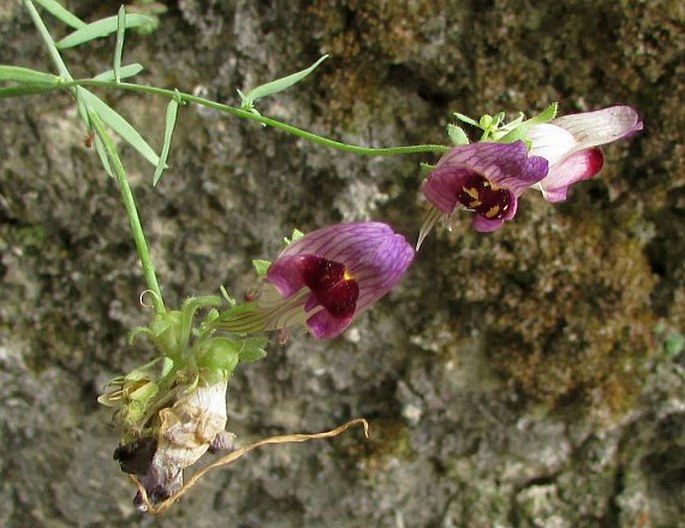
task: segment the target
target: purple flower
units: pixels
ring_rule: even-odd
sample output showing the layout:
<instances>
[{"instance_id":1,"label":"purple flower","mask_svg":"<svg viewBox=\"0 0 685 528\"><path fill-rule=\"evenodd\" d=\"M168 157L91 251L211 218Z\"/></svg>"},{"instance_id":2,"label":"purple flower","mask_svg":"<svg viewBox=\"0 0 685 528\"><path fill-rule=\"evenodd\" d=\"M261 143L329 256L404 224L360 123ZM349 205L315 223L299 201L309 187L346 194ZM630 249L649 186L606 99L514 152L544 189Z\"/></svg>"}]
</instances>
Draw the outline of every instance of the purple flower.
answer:
<instances>
[{"instance_id":1,"label":"purple flower","mask_svg":"<svg viewBox=\"0 0 685 528\"><path fill-rule=\"evenodd\" d=\"M414 250L401 235L396 234L388 225L377 222L362 222L329 226L307 234L286 247L268 269L265 279L266 285L256 301L245 311L237 313L222 327L235 332L250 332L279 329L298 323L306 324L315 338L332 338L343 332L351 322L353 318L382 297L399 282L413 260Z\"/></svg>"},{"instance_id":2,"label":"purple flower","mask_svg":"<svg viewBox=\"0 0 685 528\"><path fill-rule=\"evenodd\" d=\"M529 156L523 140L507 144L493 143L477 143L455 147L442 157L435 168L428 176L423 185L423 193L432 205L419 236L419 245L440 216L451 215L458 208L465 208L475 213L472 225L475 230L481 232L491 232L502 226L504 221L513 218L516 213L518 197L528 188L542 179L547 174L548 164L544 158L537 156Z\"/></svg>"},{"instance_id":3,"label":"purple flower","mask_svg":"<svg viewBox=\"0 0 685 528\"><path fill-rule=\"evenodd\" d=\"M549 173L536 187L541 190L545 199L551 202L566 200L568 188L576 182L589 179L599 172L603 165L603 156L598 146L629 137L643 129L643 123L635 109L624 105L618 105L595 111L567 115L553 120L548 123L533 125L526 136L532 143L531 154L543 157L548 160L550 166Z\"/></svg>"}]
</instances>

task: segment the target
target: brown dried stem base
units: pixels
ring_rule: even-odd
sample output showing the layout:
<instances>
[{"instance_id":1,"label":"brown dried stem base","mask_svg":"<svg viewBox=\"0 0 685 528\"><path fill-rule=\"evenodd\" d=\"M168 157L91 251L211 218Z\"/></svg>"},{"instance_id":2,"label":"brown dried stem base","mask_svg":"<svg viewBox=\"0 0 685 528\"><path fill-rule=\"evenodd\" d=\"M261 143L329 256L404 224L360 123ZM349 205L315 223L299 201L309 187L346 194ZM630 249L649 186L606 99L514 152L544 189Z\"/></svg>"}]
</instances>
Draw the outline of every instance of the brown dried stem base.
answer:
<instances>
[{"instance_id":1,"label":"brown dried stem base","mask_svg":"<svg viewBox=\"0 0 685 528\"><path fill-rule=\"evenodd\" d=\"M332 438L338 436L354 426L359 425L363 426L365 438L369 438L369 424L364 418L357 418L330 430L324 431L319 433L307 434L302 433L269 437L258 441L245 447L239 448L197 471L188 479L179 491L156 506L149 501L146 490L140 481L133 475L129 475L137 487L148 510L148 514L157 515L167 510L182 496L191 488L207 473L212 470L232 463L251 451L260 447L271 444L298 443L319 439Z\"/></svg>"}]
</instances>

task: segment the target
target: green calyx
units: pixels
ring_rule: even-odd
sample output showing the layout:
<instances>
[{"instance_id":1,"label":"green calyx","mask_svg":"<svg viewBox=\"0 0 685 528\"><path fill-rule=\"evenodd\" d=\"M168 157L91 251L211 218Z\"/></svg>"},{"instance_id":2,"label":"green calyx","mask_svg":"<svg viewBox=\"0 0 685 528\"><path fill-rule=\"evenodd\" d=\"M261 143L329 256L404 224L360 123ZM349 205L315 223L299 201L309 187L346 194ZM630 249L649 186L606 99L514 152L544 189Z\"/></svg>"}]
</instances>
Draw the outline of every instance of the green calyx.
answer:
<instances>
[{"instance_id":1,"label":"green calyx","mask_svg":"<svg viewBox=\"0 0 685 528\"><path fill-rule=\"evenodd\" d=\"M477 121L463 114L454 113L456 120L469 125L482 131L478 142L510 143L520 140L528 143L526 137L531 126L551 121L556 116L558 103L553 103L543 111L530 119L525 119L523 112L510 122L505 122L506 115L503 111L493 115L485 114ZM458 145L468 144L468 138L462 128L455 124L449 124L448 129L448 134L453 144Z\"/></svg>"},{"instance_id":2,"label":"green calyx","mask_svg":"<svg viewBox=\"0 0 685 528\"><path fill-rule=\"evenodd\" d=\"M223 331L217 324L221 316L219 309L222 304L234 302L224 289L225 297L213 296L192 297L186 300L178 310L167 310L155 313L149 326L135 328L131 334L131 340L142 334L149 336L160 357L110 381L106 388L106 392L98 398L99 403L114 409L114 421L123 429L125 439L133 439L152 432L159 425L157 415L160 410L173 404L179 395L228 379L241 361L255 361L265 356L266 337L238 335Z\"/></svg>"}]
</instances>

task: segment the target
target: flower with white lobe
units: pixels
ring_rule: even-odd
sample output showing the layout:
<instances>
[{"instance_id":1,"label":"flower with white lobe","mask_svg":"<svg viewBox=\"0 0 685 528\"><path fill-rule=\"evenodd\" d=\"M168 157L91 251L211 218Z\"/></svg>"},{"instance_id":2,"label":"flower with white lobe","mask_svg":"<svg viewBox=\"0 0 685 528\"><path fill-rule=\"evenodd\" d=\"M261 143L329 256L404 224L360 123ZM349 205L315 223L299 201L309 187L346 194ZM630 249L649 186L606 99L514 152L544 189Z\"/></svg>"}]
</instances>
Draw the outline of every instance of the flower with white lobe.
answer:
<instances>
[{"instance_id":1,"label":"flower with white lobe","mask_svg":"<svg viewBox=\"0 0 685 528\"><path fill-rule=\"evenodd\" d=\"M635 109L625 105L617 105L595 111L571 114L554 119L547 123L532 125L526 136L531 143L530 154L542 157L549 161L549 173L535 187L541 191L545 200L552 202L564 201L567 197L568 188L575 183L591 178L599 172L603 165L604 157L598 146L619 140L628 138L643 129L643 122Z\"/></svg>"}]
</instances>

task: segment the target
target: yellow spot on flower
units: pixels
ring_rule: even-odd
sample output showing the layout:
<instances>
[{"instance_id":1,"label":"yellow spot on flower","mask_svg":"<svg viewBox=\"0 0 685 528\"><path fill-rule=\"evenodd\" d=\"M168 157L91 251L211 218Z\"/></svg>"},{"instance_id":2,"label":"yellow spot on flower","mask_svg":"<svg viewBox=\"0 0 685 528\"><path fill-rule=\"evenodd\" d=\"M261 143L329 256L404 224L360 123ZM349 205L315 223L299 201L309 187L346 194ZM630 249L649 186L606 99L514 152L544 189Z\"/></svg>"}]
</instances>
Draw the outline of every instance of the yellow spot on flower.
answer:
<instances>
[{"instance_id":1,"label":"yellow spot on flower","mask_svg":"<svg viewBox=\"0 0 685 528\"><path fill-rule=\"evenodd\" d=\"M500 210L500 206L496 205L491 208L485 213L486 218L491 219L497 216Z\"/></svg>"},{"instance_id":2,"label":"yellow spot on flower","mask_svg":"<svg viewBox=\"0 0 685 528\"><path fill-rule=\"evenodd\" d=\"M475 200L479 200L479 194L477 189L472 187L464 187L463 190L466 194Z\"/></svg>"}]
</instances>

